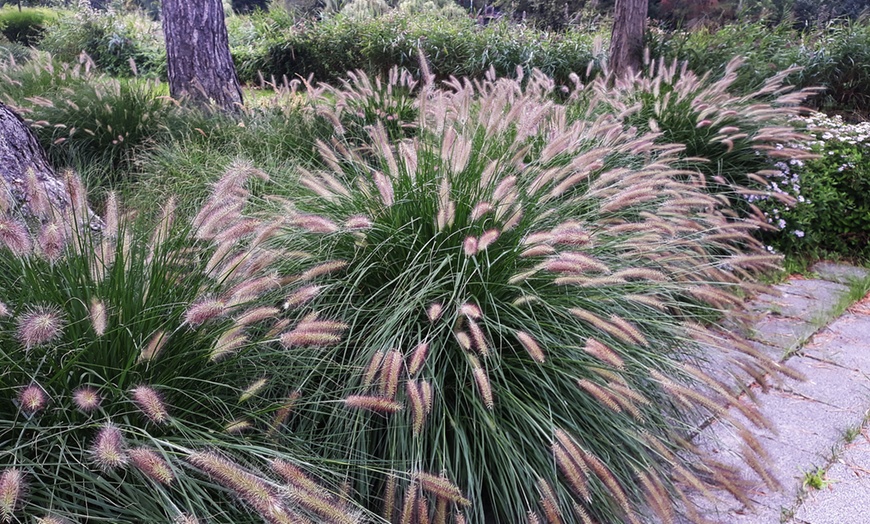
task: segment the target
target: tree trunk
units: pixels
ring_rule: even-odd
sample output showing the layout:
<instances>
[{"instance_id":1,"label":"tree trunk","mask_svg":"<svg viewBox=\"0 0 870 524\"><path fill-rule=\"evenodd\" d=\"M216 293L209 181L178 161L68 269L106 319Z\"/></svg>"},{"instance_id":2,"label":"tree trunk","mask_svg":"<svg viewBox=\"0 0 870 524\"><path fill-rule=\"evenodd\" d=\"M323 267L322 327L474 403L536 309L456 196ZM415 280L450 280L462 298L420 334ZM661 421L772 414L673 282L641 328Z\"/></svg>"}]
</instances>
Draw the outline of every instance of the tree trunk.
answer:
<instances>
[{"instance_id":1,"label":"tree trunk","mask_svg":"<svg viewBox=\"0 0 870 524\"><path fill-rule=\"evenodd\" d=\"M202 107L214 104L225 110L235 111L242 102L242 91L230 53L223 8L221 0L164 0L162 4L163 31L165 36L170 94L175 98L186 98L194 104Z\"/></svg>"},{"instance_id":2,"label":"tree trunk","mask_svg":"<svg viewBox=\"0 0 870 524\"><path fill-rule=\"evenodd\" d=\"M611 73L618 77L639 72L642 66L643 46L643 39L646 22L648 6L648 0L616 0L611 40L609 66Z\"/></svg>"},{"instance_id":3,"label":"tree trunk","mask_svg":"<svg viewBox=\"0 0 870 524\"><path fill-rule=\"evenodd\" d=\"M27 125L16 113L0 102L0 177L5 183L6 189L0 188L0 211L14 211L26 217L47 218L46 208L56 211L61 216L67 215L71 200L66 183L57 176L50 164L44 151ZM103 221L84 205L82 207L83 217L86 213L90 227L95 230L103 228Z\"/></svg>"}]
</instances>

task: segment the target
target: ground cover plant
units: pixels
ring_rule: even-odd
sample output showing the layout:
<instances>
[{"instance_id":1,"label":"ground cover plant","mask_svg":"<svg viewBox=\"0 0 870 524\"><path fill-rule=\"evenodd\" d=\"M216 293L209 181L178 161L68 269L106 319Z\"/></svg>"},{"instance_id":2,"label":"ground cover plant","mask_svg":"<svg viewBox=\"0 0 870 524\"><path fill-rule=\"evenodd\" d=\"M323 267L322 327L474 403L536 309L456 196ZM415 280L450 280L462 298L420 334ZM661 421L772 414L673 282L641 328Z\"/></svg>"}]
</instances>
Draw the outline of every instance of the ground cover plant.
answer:
<instances>
[{"instance_id":1,"label":"ground cover plant","mask_svg":"<svg viewBox=\"0 0 870 524\"><path fill-rule=\"evenodd\" d=\"M362 514L339 490L340 478L324 476L322 462L281 428L294 399L288 368L295 366L278 346L259 342L272 336L277 308L262 307L257 298L274 293L282 285L271 264L276 255L260 245L270 228L240 214L247 194L246 181L264 174L238 164L213 189L223 212L219 224L210 217L193 225L175 223L173 202L166 203L153 231L137 229L111 196L102 219L89 213L80 180L67 178L71 204L53 208L34 176L26 182L28 215L14 208L5 190L0 228L2 276L0 280L0 368L0 447L0 523L35 518L42 522L189 523L279 523L329 519L338 522L356 522Z\"/></svg>"}]
</instances>

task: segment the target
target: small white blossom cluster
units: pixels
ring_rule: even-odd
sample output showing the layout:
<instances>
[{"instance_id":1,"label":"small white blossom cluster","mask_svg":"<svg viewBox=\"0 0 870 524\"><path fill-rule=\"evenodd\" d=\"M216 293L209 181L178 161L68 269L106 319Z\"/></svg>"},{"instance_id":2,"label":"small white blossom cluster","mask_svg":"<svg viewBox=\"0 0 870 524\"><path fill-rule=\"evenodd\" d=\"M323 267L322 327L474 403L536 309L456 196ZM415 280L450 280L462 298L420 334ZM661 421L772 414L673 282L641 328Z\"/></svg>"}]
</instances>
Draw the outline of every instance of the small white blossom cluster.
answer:
<instances>
[{"instance_id":1,"label":"small white blossom cluster","mask_svg":"<svg viewBox=\"0 0 870 524\"><path fill-rule=\"evenodd\" d=\"M775 226L782 231L786 231L788 225L783 215L794 207L809 204L810 200L801 194L800 172L805 168L805 163L798 159L776 162L772 167L779 172L769 176L770 181L764 194L746 196L749 203L772 202L764 212L767 222ZM801 144L789 144L788 147L818 152L823 155L836 155L836 151L826 150L826 144L831 141L853 145L858 145L870 148L870 122L865 121L857 124L845 123L840 115L830 117L821 113L813 113L808 116L795 119L798 124L804 126L815 139ZM854 163L844 158L837 170L841 172L855 168ZM796 202L791 206L781 203L777 195L787 195L793 197ZM805 231L794 229L788 232L798 238L805 237ZM785 146L778 143L775 149L782 150Z\"/></svg>"}]
</instances>

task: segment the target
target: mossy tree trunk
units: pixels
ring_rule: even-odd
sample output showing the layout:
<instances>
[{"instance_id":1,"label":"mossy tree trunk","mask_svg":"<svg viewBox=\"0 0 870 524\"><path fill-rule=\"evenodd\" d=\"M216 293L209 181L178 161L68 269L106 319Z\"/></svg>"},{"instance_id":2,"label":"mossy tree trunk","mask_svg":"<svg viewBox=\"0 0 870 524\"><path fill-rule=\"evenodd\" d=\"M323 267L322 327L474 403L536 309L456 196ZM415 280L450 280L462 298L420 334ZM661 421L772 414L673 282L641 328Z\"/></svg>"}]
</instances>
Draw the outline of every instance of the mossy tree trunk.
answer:
<instances>
[{"instance_id":1,"label":"mossy tree trunk","mask_svg":"<svg viewBox=\"0 0 870 524\"><path fill-rule=\"evenodd\" d=\"M203 107L214 105L228 111L235 111L242 102L242 91L230 53L223 8L221 0L162 0L162 22L166 45L170 94L177 99L185 98L195 105Z\"/></svg>"},{"instance_id":2,"label":"mossy tree trunk","mask_svg":"<svg viewBox=\"0 0 870 524\"><path fill-rule=\"evenodd\" d=\"M643 40L648 9L648 0L616 0L610 48L609 66L611 73L618 77L633 73L639 72L642 66L643 46Z\"/></svg>"}]
</instances>

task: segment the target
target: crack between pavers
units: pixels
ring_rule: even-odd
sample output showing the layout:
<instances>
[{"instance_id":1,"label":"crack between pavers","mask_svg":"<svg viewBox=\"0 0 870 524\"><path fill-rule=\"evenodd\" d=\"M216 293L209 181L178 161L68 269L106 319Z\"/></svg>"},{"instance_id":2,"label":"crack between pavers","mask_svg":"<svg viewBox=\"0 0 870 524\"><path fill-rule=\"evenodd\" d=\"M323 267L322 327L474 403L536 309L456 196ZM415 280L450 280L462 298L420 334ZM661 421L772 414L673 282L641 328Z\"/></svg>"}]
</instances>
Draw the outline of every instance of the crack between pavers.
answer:
<instances>
[{"instance_id":1,"label":"crack between pavers","mask_svg":"<svg viewBox=\"0 0 870 524\"><path fill-rule=\"evenodd\" d=\"M855 372L865 377L866 378L870 378L867 372L855 367L851 367L847 366L826 358L812 355L808 354L799 355L800 358L806 358L822 363L831 365L836 367L842 369Z\"/></svg>"}]
</instances>

